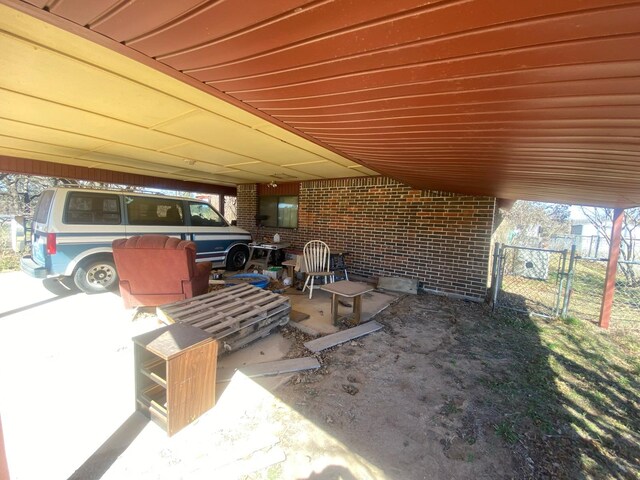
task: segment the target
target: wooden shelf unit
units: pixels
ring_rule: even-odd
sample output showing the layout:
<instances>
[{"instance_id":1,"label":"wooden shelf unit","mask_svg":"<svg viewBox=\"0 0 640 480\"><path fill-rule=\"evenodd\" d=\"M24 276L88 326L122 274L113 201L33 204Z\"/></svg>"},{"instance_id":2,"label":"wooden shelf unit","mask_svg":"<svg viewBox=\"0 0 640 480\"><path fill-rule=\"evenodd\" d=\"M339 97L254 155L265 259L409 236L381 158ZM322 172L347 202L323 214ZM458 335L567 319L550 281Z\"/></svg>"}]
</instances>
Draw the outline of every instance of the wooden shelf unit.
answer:
<instances>
[{"instance_id":1,"label":"wooden shelf unit","mask_svg":"<svg viewBox=\"0 0 640 480\"><path fill-rule=\"evenodd\" d=\"M133 338L134 350L136 408L167 431L170 437L215 405L215 382L217 363L218 342L201 329L186 324L172 324Z\"/></svg>"}]
</instances>

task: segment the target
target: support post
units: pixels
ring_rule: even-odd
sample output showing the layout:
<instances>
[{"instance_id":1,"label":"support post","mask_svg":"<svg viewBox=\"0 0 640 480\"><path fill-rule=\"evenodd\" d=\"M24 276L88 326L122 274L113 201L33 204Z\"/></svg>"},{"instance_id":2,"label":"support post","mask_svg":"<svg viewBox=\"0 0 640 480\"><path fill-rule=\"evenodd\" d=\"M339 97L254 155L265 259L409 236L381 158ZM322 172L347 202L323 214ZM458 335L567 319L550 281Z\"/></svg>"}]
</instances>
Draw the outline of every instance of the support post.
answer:
<instances>
[{"instance_id":1,"label":"support post","mask_svg":"<svg viewBox=\"0 0 640 480\"><path fill-rule=\"evenodd\" d=\"M609 253L606 271L604 289L602 299L601 309L599 321L599 327L607 329L609 326L614 296L617 267L620 250L622 226L624 217L624 209L616 208L613 215L613 221L610 239Z\"/></svg>"},{"instance_id":2,"label":"support post","mask_svg":"<svg viewBox=\"0 0 640 480\"><path fill-rule=\"evenodd\" d=\"M225 196L224 194L220 194L219 197L219 212L222 216L226 218L225 215Z\"/></svg>"}]
</instances>

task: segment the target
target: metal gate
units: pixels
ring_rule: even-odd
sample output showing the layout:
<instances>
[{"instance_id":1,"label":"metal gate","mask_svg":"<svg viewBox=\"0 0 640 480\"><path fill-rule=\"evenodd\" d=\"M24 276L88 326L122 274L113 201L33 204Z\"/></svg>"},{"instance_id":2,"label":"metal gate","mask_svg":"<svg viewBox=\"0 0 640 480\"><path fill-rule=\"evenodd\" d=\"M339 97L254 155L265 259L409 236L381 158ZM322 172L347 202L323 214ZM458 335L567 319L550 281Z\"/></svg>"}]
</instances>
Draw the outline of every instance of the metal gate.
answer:
<instances>
[{"instance_id":1,"label":"metal gate","mask_svg":"<svg viewBox=\"0 0 640 480\"><path fill-rule=\"evenodd\" d=\"M492 274L492 299L494 308L505 308L550 317L566 314L570 279L570 274L574 261L574 255L570 255L568 250L556 250L506 245L499 244L495 244Z\"/></svg>"}]
</instances>

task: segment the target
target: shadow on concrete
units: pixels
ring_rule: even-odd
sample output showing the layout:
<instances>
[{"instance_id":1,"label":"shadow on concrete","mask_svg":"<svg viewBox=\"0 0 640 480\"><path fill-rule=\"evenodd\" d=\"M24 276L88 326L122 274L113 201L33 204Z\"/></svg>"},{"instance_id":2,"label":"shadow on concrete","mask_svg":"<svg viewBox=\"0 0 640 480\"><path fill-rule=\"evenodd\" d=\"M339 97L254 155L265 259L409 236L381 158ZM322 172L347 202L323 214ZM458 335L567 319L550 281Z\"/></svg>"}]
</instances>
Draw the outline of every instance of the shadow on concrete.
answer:
<instances>
[{"instance_id":1,"label":"shadow on concrete","mask_svg":"<svg viewBox=\"0 0 640 480\"><path fill-rule=\"evenodd\" d=\"M129 447L144 428L150 420L139 412L135 412L71 475L68 480L95 480L100 479L123 452Z\"/></svg>"},{"instance_id":2,"label":"shadow on concrete","mask_svg":"<svg viewBox=\"0 0 640 480\"><path fill-rule=\"evenodd\" d=\"M50 278L42 280L42 283L46 290L47 290L57 296L56 297L50 298L32 303L24 306L0 313L0 318L6 317L44 305L51 303L66 297L80 293L79 290L71 288L54 278Z\"/></svg>"},{"instance_id":3,"label":"shadow on concrete","mask_svg":"<svg viewBox=\"0 0 640 480\"><path fill-rule=\"evenodd\" d=\"M73 295L81 292L74 284L73 280L66 278L47 278L42 280L42 284L44 288L55 295L63 297Z\"/></svg>"}]
</instances>

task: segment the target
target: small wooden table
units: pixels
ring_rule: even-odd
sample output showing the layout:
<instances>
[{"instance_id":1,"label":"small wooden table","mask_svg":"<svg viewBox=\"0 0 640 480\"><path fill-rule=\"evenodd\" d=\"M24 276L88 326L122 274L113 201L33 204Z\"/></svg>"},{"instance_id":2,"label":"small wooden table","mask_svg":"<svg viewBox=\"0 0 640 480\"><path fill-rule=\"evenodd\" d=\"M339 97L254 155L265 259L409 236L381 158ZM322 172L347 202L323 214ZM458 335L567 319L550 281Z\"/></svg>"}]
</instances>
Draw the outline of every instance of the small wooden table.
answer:
<instances>
[{"instance_id":1,"label":"small wooden table","mask_svg":"<svg viewBox=\"0 0 640 480\"><path fill-rule=\"evenodd\" d=\"M338 320L338 297L353 298L353 306L354 322L357 326L361 321L362 303L362 295L375 289L373 287L365 283L353 282L348 280L344 280L325 285L321 285L321 289L332 293L331 311L333 324L337 326Z\"/></svg>"}]
</instances>

